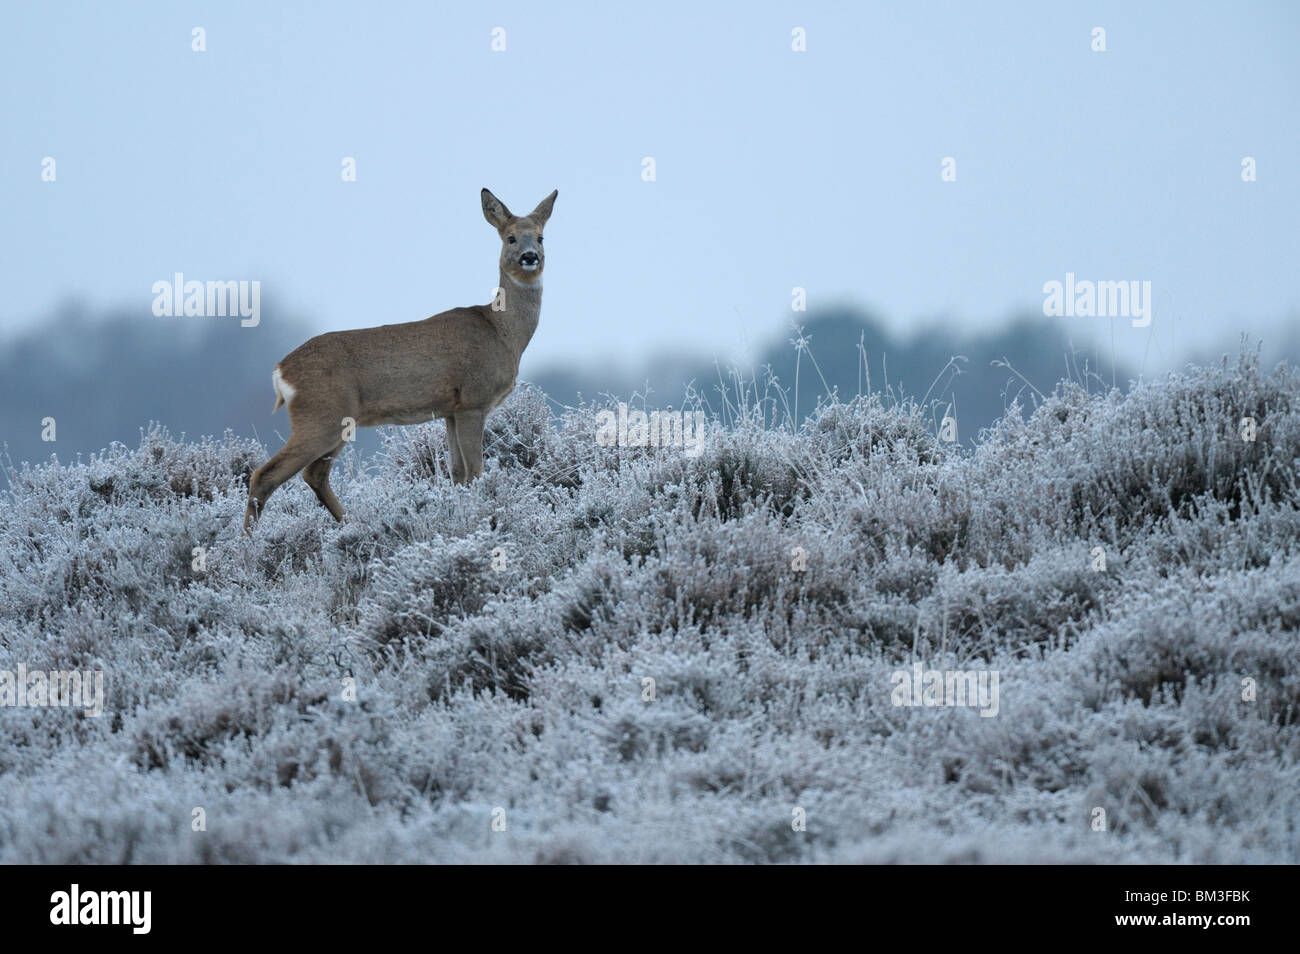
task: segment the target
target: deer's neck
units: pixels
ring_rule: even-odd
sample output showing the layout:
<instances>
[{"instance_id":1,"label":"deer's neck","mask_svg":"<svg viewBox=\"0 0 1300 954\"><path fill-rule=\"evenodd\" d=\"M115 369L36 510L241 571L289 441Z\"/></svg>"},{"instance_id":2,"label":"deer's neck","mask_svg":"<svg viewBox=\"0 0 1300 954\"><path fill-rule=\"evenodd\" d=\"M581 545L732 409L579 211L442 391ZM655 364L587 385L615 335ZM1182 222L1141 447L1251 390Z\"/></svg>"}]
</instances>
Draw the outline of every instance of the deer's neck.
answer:
<instances>
[{"instance_id":1,"label":"deer's neck","mask_svg":"<svg viewBox=\"0 0 1300 954\"><path fill-rule=\"evenodd\" d=\"M536 330L539 322L542 291L542 282L540 278L534 283L526 285L520 283L501 270L498 286L503 290L504 310L491 313L500 330L518 358L523 352Z\"/></svg>"}]
</instances>

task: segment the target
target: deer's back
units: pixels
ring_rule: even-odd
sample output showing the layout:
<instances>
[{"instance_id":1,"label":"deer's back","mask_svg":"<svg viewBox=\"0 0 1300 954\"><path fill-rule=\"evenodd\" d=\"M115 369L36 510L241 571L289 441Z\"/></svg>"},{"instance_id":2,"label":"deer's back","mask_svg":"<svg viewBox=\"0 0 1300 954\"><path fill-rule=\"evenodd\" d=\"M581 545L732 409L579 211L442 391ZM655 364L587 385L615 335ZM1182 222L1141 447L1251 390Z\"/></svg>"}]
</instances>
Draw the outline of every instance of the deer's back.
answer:
<instances>
[{"instance_id":1,"label":"deer's back","mask_svg":"<svg viewBox=\"0 0 1300 954\"><path fill-rule=\"evenodd\" d=\"M495 406L512 388L519 363L482 306L453 309L423 320L356 330L329 332L310 339L279 362L281 376L300 393L304 384L344 399L361 426L388 423L410 423L448 415L459 409ZM355 373L362 368L367 369L364 376Z\"/></svg>"}]
</instances>

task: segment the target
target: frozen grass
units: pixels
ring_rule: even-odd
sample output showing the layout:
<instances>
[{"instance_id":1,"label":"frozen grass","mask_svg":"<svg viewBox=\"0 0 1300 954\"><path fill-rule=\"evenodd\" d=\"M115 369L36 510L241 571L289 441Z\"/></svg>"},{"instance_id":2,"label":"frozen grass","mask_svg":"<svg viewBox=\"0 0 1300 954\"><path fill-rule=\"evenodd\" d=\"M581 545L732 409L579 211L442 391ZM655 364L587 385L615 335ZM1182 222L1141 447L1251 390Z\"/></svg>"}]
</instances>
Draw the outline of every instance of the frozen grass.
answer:
<instances>
[{"instance_id":1,"label":"frozen grass","mask_svg":"<svg viewBox=\"0 0 1300 954\"><path fill-rule=\"evenodd\" d=\"M0 669L103 669L107 711L97 720L68 709L0 708L0 862L1300 862L1300 376L1284 367L1267 374L1248 356L1104 395L1065 384L1025 418L1013 412L969 451L939 441L923 407L869 396L824 405L800 428L745 388L723 403L701 453L597 446L594 406L551 419L542 395L522 385L490 421L487 472L469 489L449 484L440 423L391 433L386 456L367 470L346 459L333 478L349 517L337 526L299 479L274 496L253 540L240 536L247 476L267 450L237 438L182 444L154 428L134 450L117 445L87 463L22 469L0 511ZM891 674L918 659L933 668L998 670L1001 711L893 706ZM1256 441L1241 439L1244 416L1259 422ZM190 830L195 807L206 810L207 831ZM805 810L807 831L791 828L795 807ZM206 568L193 569L193 548L206 548ZM1106 810L1106 831L1093 830L1094 809Z\"/></svg>"}]
</instances>

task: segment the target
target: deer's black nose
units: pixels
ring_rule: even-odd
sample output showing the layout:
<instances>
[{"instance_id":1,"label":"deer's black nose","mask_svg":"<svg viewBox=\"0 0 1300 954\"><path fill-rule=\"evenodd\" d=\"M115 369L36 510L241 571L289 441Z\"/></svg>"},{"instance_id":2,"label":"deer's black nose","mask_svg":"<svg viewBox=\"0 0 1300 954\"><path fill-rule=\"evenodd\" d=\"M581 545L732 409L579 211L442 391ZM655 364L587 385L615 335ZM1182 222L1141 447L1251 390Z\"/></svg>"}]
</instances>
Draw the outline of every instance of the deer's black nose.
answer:
<instances>
[{"instance_id":1,"label":"deer's black nose","mask_svg":"<svg viewBox=\"0 0 1300 954\"><path fill-rule=\"evenodd\" d=\"M534 265L538 263L539 257L537 253L530 251L524 253L519 260L521 265Z\"/></svg>"}]
</instances>

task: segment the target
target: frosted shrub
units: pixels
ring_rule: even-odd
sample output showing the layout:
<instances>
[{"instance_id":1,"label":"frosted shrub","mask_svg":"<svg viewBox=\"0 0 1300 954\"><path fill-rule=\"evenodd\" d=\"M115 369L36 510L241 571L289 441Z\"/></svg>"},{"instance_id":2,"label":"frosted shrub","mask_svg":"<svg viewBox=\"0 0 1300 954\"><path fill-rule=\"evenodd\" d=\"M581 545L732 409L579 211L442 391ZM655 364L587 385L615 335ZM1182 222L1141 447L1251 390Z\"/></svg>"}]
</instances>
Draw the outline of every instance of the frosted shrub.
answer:
<instances>
[{"instance_id":1,"label":"frosted shrub","mask_svg":"<svg viewBox=\"0 0 1300 954\"><path fill-rule=\"evenodd\" d=\"M240 532L248 476L267 450L233 435L191 442L150 427L134 449L117 444L88 460L8 470L0 515L0 670L76 668L104 673L104 715L33 706L0 708L0 861L85 863L1014 861L1297 863L1300 849L1300 377L1285 366L1266 375L1250 354L1102 395L1065 383L1027 412L1016 406L971 446L939 439L934 409L893 397L827 398L797 427L772 392L730 391L709 420L697 457L673 447L601 446L596 438L602 402L553 411L541 393L523 384L488 418L485 474L469 486L451 486L441 423L387 432L384 452L366 461L347 450L333 480L349 516L336 525L300 479L283 489L250 540ZM895 676L914 667L1000 674L996 717L959 705L895 705ZM491 832L491 810L506 808L509 835ZM195 807L207 810L207 832L189 828ZM1099 807L1111 822L1103 833L1089 824Z\"/></svg>"},{"instance_id":2,"label":"frosted shrub","mask_svg":"<svg viewBox=\"0 0 1300 954\"><path fill-rule=\"evenodd\" d=\"M371 584L360 608L362 632L377 648L415 637L427 638L442 632L451 618L478 615L491 594L503 588L505 581L495 578L490 562L495 540L490 534L480 533L464 539L439 539L402 548L370 569Z\"/></svg>"}]
</instances>

